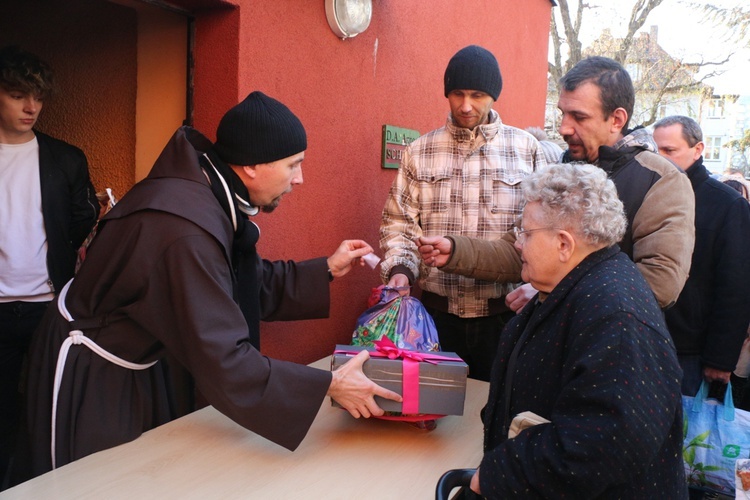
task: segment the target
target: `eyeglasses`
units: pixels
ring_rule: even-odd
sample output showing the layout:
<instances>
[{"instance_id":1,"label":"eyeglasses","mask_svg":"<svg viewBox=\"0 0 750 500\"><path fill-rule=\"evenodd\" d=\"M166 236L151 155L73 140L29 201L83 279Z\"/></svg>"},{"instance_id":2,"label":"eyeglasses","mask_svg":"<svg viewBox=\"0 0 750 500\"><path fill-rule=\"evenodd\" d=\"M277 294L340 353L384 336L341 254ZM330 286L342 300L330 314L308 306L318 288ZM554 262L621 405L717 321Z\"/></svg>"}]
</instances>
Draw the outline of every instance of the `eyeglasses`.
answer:
<instances>
[{"instance_id":1,"label":"eyeglasses","mask_svg":"<svg viewBox=\"0 0 750 500\"><path fill-rule=\"evenodd\" d=\"M522 246L525 242L527 233L531 233L536 231L549 230L558 230L558 228L552 227L547 227L532 229L525 229L514 226L513 231L517 242Z\"/></svg>"}]
</instances>

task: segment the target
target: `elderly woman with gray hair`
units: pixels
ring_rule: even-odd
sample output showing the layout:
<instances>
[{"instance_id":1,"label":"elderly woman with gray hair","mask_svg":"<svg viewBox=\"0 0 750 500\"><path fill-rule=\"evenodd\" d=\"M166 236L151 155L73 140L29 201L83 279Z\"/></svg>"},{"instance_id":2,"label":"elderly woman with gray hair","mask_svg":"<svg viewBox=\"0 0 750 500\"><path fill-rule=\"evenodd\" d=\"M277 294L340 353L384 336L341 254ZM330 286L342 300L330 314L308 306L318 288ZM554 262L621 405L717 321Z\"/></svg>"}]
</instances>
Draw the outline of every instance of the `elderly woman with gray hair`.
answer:
<instances>
[{"instance_id":1,"label":"elderly woman with gray hair","mask_svg":"<svg viewBox=\"0 0 750 500\"><path fill-rule=\"evenodd\" d=\"M485 426L484 457L471 482L471 489L489 498L687 498L682 459L682 412L680 390L681 373L672 341L653 293L631 260L616 247L627 225L615 187L602 170L589 164L553 165L523 180L525 203L521 226L516 228L517 246L523 264L522 277L540 292L504 329L493 369L488 402L482 414ZM509 439L513 417L531 411L542 422L524 429Z\"/></svg>"}]
</instances>

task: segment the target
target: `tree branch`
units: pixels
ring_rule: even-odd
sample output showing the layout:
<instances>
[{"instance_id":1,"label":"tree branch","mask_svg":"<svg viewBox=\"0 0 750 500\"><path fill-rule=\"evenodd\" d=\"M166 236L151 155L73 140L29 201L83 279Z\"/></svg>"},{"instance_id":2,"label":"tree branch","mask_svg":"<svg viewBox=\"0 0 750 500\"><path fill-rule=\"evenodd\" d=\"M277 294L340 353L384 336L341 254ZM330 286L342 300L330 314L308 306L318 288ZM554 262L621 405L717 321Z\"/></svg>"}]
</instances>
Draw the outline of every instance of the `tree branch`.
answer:
<instances>
[{"instance_id":1,"label":"tree branch","mask_svg":"<svg viewBox=\"0 0 750 500\"><path fill-rule=\"evenodd\" d=\"M616 52L615 58L620 64L624 64L625 61L632 45L633 39L636 33L645 23L651 11L660 5L663 0L637 0L631 11L630 19L628 23L628 30L617 53Z\"/></svg>"}]
</instances>

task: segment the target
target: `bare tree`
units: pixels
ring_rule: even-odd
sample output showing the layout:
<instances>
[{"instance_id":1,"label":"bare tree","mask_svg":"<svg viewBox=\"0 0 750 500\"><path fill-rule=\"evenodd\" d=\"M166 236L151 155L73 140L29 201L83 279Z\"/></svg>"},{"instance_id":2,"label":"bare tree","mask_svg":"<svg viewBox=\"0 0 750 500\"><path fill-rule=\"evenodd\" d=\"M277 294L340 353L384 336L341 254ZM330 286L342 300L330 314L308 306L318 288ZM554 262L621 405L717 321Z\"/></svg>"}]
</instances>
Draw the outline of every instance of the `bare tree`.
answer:
<instances>
[{"instance_id":1,"label":"bare tree","mask_svg":"<svg viewBox=\"0 0 750 500\"><path fill-rule=\"evenodd\" d=\"M750 154L750 129L747 129L741 138L729 141L723 145L724 148L728 148L732 153L730 164L732 167L742 171L743 175L747 177L748 173L748 163L747 159Z\"/></svg>"},{"instance_id":2,"label":"bare tree","mask_svg":"<svg viewBox=\"0 0 750 500\"><path fill-rule=\"evenodd\" d=\"M686 63L682 60L669 58L654 62L652 66L644 69L642 78L634 84L637 97L645 107L637 117L634 116L634 123L644 126L648 126L654 123L658 118L660 107L667 102L674 102L693 94L701 94L701 102L711 98L713 94L713 88L707 85L705 81L724 72L720 67L730 60L731 54L720 61L701 61L697 63ZM704 72L701 76L697 76L698 69L705 70L710 67L719 68ZM695 110L697 115L701 114Z\"/></svg>"},{"instance_id":3,"label":"bare tree","mask_svg":"<svg viewBox=\"0 0 750 500\"><path fill-rule=\"evenodd\" d=\"M732 8L725 8L710 4L705 5L692 3L693 7L701 9L707 20L726 28L725 36L729 39L733 39L738 45L743 45L750 48L750 7L740 6ZM727 142L722 146L732 151L732 156L730 161L732 166L742 171L744 175L748 176L748 163L747 159L750 155L750 129L746 129L742 137Z\"/></svg>"},{"instance_id":4,"label":"bare tree","mask_svg":"<svg viewBox=\"0 0 750 500\"><path fill-rule=\"evenodd\" d=\"M638 102L637 117L633 116L633 123L648 126L656 120L661 106L665 103L687 98L691 94L705 94L707 89L704 81L723 72L722 65L728 61L732 53L720 60L690 62L670 55L657 46L656 33L652 30L651 36L639 36L638 33L646 23L651 12L662 4L664 0L624 0L632 5L626 31L622 37L611 36L609 28L603 27L601 36L589 46L584 48L580 38L582 27L591 22L596 9L602 9L603 2L594 0L557 0L559 9L554 9L551 20L552 60L548 65L553 87L565 73L583 58L590 55L600 55L610 57L624 66L637 69L637 74L632 74ZM699 12L707 12L708 6L685 2L687 6ZM557 89L553 88L548 100L553 101ZM748 11L745 28L750 27L750 11ZM735 26L739 26L736 13L732 10ZM552 124L554 136L554 119L548 118L547 122ZM714 15L719 17L720 11L716 8Z\"/></svg>"},{"instance_id":5,"label":"bare tree","mask_svg":"<svg viewBox=\"0 0 750 500\"><path fill-rule=\"evenodd\" d=\"M710 3L705 5L692 3L693 8L701 9L706 15L708 20L726 27L728 36L741 41L748 47L750 47L750 7L745 7L723 8Z\"/></svg>"},{"instance_id":6,"label":"bare tree","mask_svg":"<svg viewBox=\"0 0 750 500\"><path fill-rule=\"evenodd\" d=\"M615 56L615 60L622 64L624 64L627 57L636 32L642 28L646 21L650 12L661 4L663 0L636 0L631 11L631 15L628 25L628 30L622 42L620 49Z\"/></svg>"},{"instance_id":7,"label":"bare tree","mask_svg":"<svg viewBox=\"0 0 750 500\"><path fill-rule=\"evenodd\" d=\"M746 130L742 138L729 141L723 146L738 151L743 152L750 149L750 130Z\"/></svg>"},{"instance_id":8,"label":"bare tree","mask_svg":"<svg viewBox=\"0 0 750 500\"><path fill-rule=\"evenodd\" d=\"M580 39L580 34L585 12L599 8L599 6L591 4L584 0L574 2L574 11L571 7L569 0L557 0L559 9L553 11L550 30L553 43L553 62L549 63L549 71L555 83L583 57L583 48ZM627 56L637 31L642 28L651 12L661 4L663 0L635 0L631 12L627 32L613 58L622 64ZM567 53L567 57L563 63L563 52Z\"/></svg>"}]
</instances>

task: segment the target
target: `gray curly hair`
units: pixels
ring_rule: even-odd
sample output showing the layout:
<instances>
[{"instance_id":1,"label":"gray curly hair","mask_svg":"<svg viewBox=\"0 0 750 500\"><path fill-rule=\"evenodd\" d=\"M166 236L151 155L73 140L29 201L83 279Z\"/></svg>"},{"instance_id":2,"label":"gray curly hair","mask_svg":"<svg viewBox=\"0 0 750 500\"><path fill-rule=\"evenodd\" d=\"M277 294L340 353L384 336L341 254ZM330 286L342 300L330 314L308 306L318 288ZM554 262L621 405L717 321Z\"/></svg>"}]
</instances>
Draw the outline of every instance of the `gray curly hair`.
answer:
<instances>
[{"instance_id":1,"label":"gray curly hair","mask_svg":"<svg viewBox=\"0 0 750 500\"><path fill-rule=\"evenodd\" d=\"M606 176L605 172L595 165L579 164L553 164L527 177L522 183L523 193L526 203L539 202L547 220L552 226L569 230L582 237L590 244L609 246L619 242L625 233L627 224L622 203L618 197L614 183Z\"/></svg>"}]
</instances>

